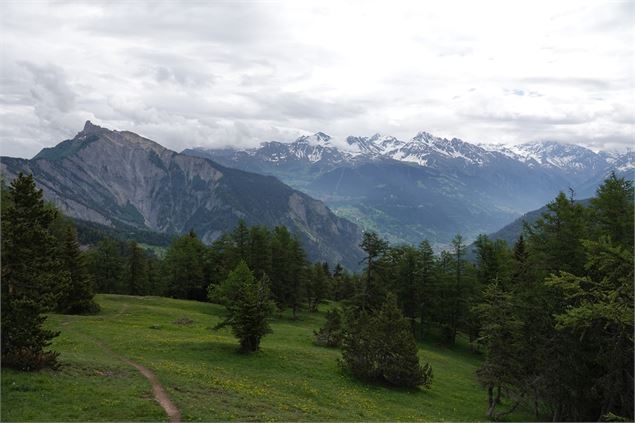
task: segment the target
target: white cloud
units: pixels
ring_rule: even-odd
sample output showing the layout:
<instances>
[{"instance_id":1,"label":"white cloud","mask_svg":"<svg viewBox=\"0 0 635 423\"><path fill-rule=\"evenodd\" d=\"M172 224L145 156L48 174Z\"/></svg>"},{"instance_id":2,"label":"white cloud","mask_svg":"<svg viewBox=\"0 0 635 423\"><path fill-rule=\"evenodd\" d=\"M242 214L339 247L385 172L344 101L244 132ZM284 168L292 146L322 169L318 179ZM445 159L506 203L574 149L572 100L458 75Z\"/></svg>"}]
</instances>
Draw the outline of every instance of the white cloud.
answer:
<instances>
[{"instance_id":1,"label":"white cloud","mask_svg":"<svg viewBox=\"0 0 635 423\"><path fill-rule=\"evenodd\" d=\"M621 148L633 142L633 17L632 1L455 1L433 2L409 1L316 1L227 2L7 2L0 4L0 130L2 154L31 157L40 149L73 136L87 119L112 128L136 131L176 150L195 145L252 145L271 139L290 140L303 133L323 131L337 138L380 132L407 139L421 130L472 141L515 143L547 138L584 144L596 148Z\"/></svg>"}]
</instances>

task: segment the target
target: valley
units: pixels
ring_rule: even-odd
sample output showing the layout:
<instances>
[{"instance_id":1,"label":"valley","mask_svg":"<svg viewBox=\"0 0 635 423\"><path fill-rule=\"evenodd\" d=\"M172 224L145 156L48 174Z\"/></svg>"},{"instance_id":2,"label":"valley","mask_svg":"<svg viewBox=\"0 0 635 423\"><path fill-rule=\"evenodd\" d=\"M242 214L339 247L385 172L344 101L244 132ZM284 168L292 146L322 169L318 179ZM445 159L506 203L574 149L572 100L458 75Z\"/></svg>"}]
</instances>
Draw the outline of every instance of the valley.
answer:
<instances>
[{"instance_id":1,"label":"valley","mask_svg":"<svg viewBox=\"0 0 635 423\"><path fill-rule=\"evenodd\" d=\"M518 146L491 145L470 143L456 138L444 139L422 131L408 141L378 134L368 137L350 137L338 141L320 132L310 136L303 136L290 143L271 141L250 149L216 149L194 148L184 150L183 154L209 158L224 165L275 176L291 186L325 202L334 212L366 229L375 230L391 242L415 243L424 238L432 242L437 251L446 247L457 232L473 240L478 234L494 232L528 211L539 208L561 191L574 190L576 198L585 198L594 194L596 188L611 171L633 180L634 158L633 152L617 153L595 152L580 146L547 141L522 144Z\"/></svg>"}]
</instances>

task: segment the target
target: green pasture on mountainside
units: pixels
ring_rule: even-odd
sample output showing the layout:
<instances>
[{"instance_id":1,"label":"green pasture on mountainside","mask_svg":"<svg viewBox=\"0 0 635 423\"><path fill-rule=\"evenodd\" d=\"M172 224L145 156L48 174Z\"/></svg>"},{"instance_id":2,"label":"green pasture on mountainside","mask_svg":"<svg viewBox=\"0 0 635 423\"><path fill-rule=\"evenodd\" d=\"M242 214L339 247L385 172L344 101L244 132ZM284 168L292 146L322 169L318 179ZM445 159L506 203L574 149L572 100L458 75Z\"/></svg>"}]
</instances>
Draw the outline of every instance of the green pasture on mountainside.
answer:
<instances>
[{"instance_id":1,"label":"green pasture on mountainside","mask_svg":"<svg viewBox=\"0 0 635 423\"><path fill-rule=\"evenodd\" d=\"M139 297L99 294L96 298L103 310L96 316L49 315L46 326L62 332L51 347L60 353L61 367L56 371L50 370L28 373L2 369L2 421L167 421L167 416L153 397L150 384L136 369L120 359L125 357L146 367L154 372L172 400L181 411L183 421L328 421L402 421L472 421L485 420L487 394L477 383L475 373L481 358L462 345L452 348L441 347L433 339L420 344L420 357L433 365L434 377L431 390L406 390L362 383L341 372L336 362L340 351L313 345L313 330L323 325L324 313L302 313L294 322L287 313L277 316L272 325L273 333L265 337L261 345L262 351L252 355L237 354L237 342L228 328L217 331L211 330L222 318L223 308L212 304L155 297ZM508 416L508 420L532 420L533 415L520 411Z\"/></svg>"}]
</instances>

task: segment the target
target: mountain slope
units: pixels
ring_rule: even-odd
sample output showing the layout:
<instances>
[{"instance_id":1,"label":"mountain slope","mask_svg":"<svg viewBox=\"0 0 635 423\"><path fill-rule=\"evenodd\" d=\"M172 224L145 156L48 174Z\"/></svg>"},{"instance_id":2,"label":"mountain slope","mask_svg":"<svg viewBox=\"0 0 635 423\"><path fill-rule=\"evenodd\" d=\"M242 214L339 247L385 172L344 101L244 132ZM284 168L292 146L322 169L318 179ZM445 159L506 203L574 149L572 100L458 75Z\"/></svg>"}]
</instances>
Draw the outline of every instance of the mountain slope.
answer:
<instances>
[{"instance_id":1,"label":"mountain slope","mask_svg":"<svg viewBox=\"0 0 635 423\"><path fill-rule=\"evenodd\" d=\"M390 136L376 134L370 137L351 137L338 141L321 132L311 136L304 136L291 143L267 142L256 148L241 150L188 149L184 154L210 158L227 166L276 176L290 185L326 202L337 214L353 221L364 227L376 230L391 241L417 243L425 237L442 248L459 231L469 238L481 233L489 233L526 212L541 206L551 199L561 190L575 189L578 196L590 196L611 170L632 176L633 153L611 155L594 152L583 147L549 142L532 143L511 147L472 144L456 138L448 140L422 131L406 142Z\"/></svg>"},{"instance_id":2,"label":"mountain slope","mask_svg":"<svg viewBox=\"0 0 635 423\"><path fill-rule=\"evenodd\" d=\"M47 199L52 200L66 215L111 226L121 224L166 233L181 234L193 228L205 242L210 242L235 225L239 219L244 219L249 225L260 224L268 226L285 225L302 240L311 258L343 263L350 267L357 265L361 252L357 245L361 233L355 225L334 215L323 203L289 187L275 178L224 167L206 159L188 156L171 151L148 139L127 131L113 131L87 123L83 130L74 138L42 151L31 160L2 157L1 168L7 179L12 179L19 171L32 172Z\"/></svg>"}]
</instances>

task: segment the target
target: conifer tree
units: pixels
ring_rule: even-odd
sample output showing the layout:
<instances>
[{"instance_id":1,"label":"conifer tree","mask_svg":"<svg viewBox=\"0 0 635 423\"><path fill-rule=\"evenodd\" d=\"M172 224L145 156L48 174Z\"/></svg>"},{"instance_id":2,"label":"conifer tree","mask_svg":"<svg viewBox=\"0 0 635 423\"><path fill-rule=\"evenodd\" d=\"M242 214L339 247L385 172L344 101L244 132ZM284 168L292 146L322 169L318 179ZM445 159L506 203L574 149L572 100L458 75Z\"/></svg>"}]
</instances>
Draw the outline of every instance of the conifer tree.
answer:
<instances>
[{"instance_id":1,"label":"conifer tree","mask_svg":"<svg viewBox=\"0 0 635 423\"><path fill-rule=\"evenodd\" d=\"M266 277L257 281L245 262L241 261L237 267L230 273L227 279L219 288L221 301L225 304L227 311L226 319L218 325L217 329L230 324L233 334L240 340L240 351L246 353L254 352L259 350L262 337L271 332L269 321L274 309L274 305L270 299L270 293Z\"/></svg>"},{"instance_id":2,"label":"conifer tree","mask_svg":"<svg viewBox=\"0 0 635 423\"><path fill-rule=\"evenodd\" d=\"M432 318L432 312L434 292L434 281L435 263L433 250L427 240L423 240L419 246L419 258L417 291L417 295L419 310L419 316L420 330L419 335L422 340L424 336L425 326L424 320Z\"/></svg>"},{"instance_id":3,"label":"conifer tree","mask_svg":"<svg viewBox=\"0 0 635 423\"><path fill-rule=\"evenodd\" d=\"M129 295L146 295L147 291L148 281L147 264L145 254L143 250L135 241L131 241L129 245L129 256L127 266L126 283Z\"/></svg>"},{"instance_id":4,"label":"conifer tree","mask_svg":"<svg viewBox=\"0 0 635 423\"><path fill-rule=\"evenodd\" d=\"M355 376L367 380L388 383L396 386L412 388L418 386L429 387L432 379L432 370L428 363L421 366L418 359L416 343L407 320L402 315L397 305L396 299L393 294L388 294L379 312L374 316L369 316L365 310L349 309L347 316L345 330L342 342L342 358L339 363L343 368Z\"/></svg>"},{"instance_id":5,"label":"conifer tree","mask_svg":"<svg viewBox=\"0 0 635 423\"><path fill-rule=\"evenodd\" d=\"M73 226L67 226L66 233L62 250L62 258L63 268L67 271L70 276L70 280L63 291L58 302L57 308L61 313L70 314L92 314L97 313L100 309L99 305L94 301L94 290L91 279L86 266L85 258L80 250L76 232Z\"/></svg>"},{"instance_id":6,"label":"conifer tree","mask_svg":"<svg viewBox=\"0 0 635 423\"><path fill-rule=\"evenodd\" d=\"M187 234L173 240L169 247L164 260L164 269L168 291L171 296L175 298L204 300L206 295L207 282L205 276L206 248L193 231L191 231Z\"/></svg>"},{"instance_id":7,"label":"conifer tree","mask_svg":"<svg viewBox=\"0 0 635 423\"><path fill-rule=\"evenodd\" d=\"M54 306L61 290L68 282L69 277L67 272L63 270L55 240L48 230L56 215L55 209L46 206L43 200L42 191L37 189L32 175L25 176L21 172L10 186L3 198L7 203L2 205L2 246L1 250L2 258L1 293L2 304L1 335L1 346L2 366L17 368L23 370L34 370L46 366L56 367L57 353L45 350L58 333L43 329L42 325L46 318L41 313L46 309Z\"/></svg>"},{"instance_id":8,"label":"conifer tree","mask_svg":"<svg viewBox=\"0 0 635 423\"><path fill-rule=\"evenodd\" d=\"M119 244L112 238L106 237L97 242L97 244L87 252L87 268L94 282L95 290L102 293L123 293L127 292L127 287L122 286L125 273L124 268L124 260L120 251Z\"/></svg>"},{"instance_id":9,"label":"conifer tree","mask_svg":"<svg viewBox=\"0 0 635 423\"><path fill-rule=\"evenodd\" d=\"M272 260L271 235L267 227L255 226L249 229L249 237L250 247L249 256L250 260L249 265L250 269L253 269L254 274L257 279L264 277L264 275L270 275L272 270Z\"/></svg>"},{"instance_id":10,"label":"conifer tree","mask_svg":"<svg viewBox=\"0 0 635 423\"><path fill-rule=\"evenodd\" d=\"M327 294L328 290L328 276L324 269L323 263L315 263L310 269L305 288L308 308L312 312L316 311L319 304L323 301Z\"/></svg>"},{"instance_id":11,"label":"conifer tree","mask_svg":"<svg viewBox=\"0 0 635 423\"><path fill-rule=\"evenodd\" d=\"M358 301L361 309L376 309L380 307L384 299L385 293L383 288L379 280L379 262L384 256L388 248L388 243L377 235L377 233L371 231L369 232L364 232L360 246L367 256L363 260L366 264L364 283L362 287L361 297Z\"/></svg>"},{"instance_id":12,"label":"conifer tree","mask_svg":"<svg viewBox=\"0 0 635 423\"><path fill-rule=\"evenodd\" d=\"M597 190L596 196L591 199L591 212L595 235L597 239L603 234L610 237L613 242L628 248L633 248L634 220L633 209L634 194L632 182L623 178L617 178L614 171Z\"/></svg>"},{"instance_id":13,"label":"conifer tree","mask_svg":"<svg viewBox=\"0 0 635 423\"><path fill-rule=\"evenodd\" d=\"M235 229L231 234L234 245L234 250L233 255L236 262L243 260L247 263L250 262L250 236L249 229L243 219L240 219Z\"/></svg>"},{"instance_id":14,"label":"conifer tree","mask_svg":"<svg viewBox=\"0 0 635 423\"><path fill-rule=\"evenodd\" d=\"M372 347L379 360L381 375L385 381L393 385L404 387L430 386L432 379L432 369L427 362L421 367L417 353L417 346L409 324L398 308L395 296L389 293L379 313L373 321L372 329L376 334Z\"/></svg>"}]
</instances>

